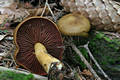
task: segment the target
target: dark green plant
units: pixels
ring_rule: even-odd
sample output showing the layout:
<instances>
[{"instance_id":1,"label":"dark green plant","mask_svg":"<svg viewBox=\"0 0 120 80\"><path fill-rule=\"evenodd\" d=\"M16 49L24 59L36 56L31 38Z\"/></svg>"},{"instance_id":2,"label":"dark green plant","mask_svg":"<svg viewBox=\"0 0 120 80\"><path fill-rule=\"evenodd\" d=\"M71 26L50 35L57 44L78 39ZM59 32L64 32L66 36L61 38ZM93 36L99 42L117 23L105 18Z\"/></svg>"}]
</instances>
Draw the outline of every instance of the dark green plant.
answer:
<instances>
[{"instance_id":1,"label":"dark green plant","mask_svg":"<svg viewBox=\"0 0 120 80\"><path fill-rule=\"evenodd\" d=\"M89 55L86 49L84 48L78 47L85 44L89 41L90 42L89 44L89 48L93 55L96 59L100 65L106 69L108 69L108 66L113 65L118 65L120 64L116 64L120 61L120 56L119 58L120 54L119 55L120 51L120 39L115 37L113 38L110 37L112 36L109 36L100 31L96 33L95 31L91 31L89 34L89 37L87 38L78 37L76 36L71 38L73 38L73 42L79 49L87 60L90 61ZM78 65L83 68L86 68L86 65L82 62L80 58L72 49L71 47L70 49L66 49L65 54L66 55L67 53L67 57L65 57L68 62L69 63L73 65L74 66L78 66Z\"/></svg>"},{"instance_id":2,"label":"dark green plant","mask_svg":"<svg viewBox=\"0 0 120 80\"><path fill-rule=\"evenodd\" d=\"M97 31L91 31L88 38L77 37L77 36L71 38L73 38L73 42L78 48L82 53L86 59L90 62L93 68L97 70L95 71L99 71L95 64L90 59L89 55L86 49L79 47L85 44L89 41L89 46L88 46L92 54L97 61L105 72L110 76L112 80L120 80L119 75L120 77L120 38L119 38L115 36L110 34L109 36L107 33L107 35L103 32L99 31L95 32ZM79 56L80 55L78 55L73 51L71 47L66 47L65 54L64 52L65 57L64 55L64 59L68 64L69 62L69 65L74 67L79 66L81 70L83 70L87 67L86 66L81 60ZM68 37L67 41L69 39Z\"/></svg>"},{"instance_id":3,"label":"dark green plant","mask_svg":"<svg viewBox=\"0 0 120 80\"><path fill-rule=\"evenodd\" d=\"M94 56L97 60L99 63L100 64L101 64L103 68L104 66L104 70L105 68L108 69L108 66L114 65L118 66L117 65L120 65L120 64L118 64L118 63L120 59L119 60L120 56L120 53L119 55L120 51L120 39L118 38L114 38L116 37L111 38L112 36L105 35L103 32L99 32L95 33L95 32L90 34L92 35L89 37L92 37L88 40L90 40L89 47Z\"/></svg>"},{"instance_id":4,"label":"dark green plant","mask_svg":"<svg viewBox=\"0 0 120 80\"><path fill-rule=\"evenodd\" d=\"M65 51L64 57L64 61L65 61L71 65L69 66L71 66L75 67L80 66L80 68L85 69L87 68L83 61L81 61L81 59L78 54L77 54L73 51L71 47L67 47ZM84 45L86 42L87 44L88 38L79 37L77 36L73 36L75 37L71 37L73 38L73 42L78 48L88 61L89 61L89 57L88 53L85 48L81 47L80 46L80 45Z\"/></svg>"},{"instance_id":5,"label":"dark green plant","mask_svg":"<svg viewBox=\"0 0 120 80\"><path fill-rule=\"evenodd\" d=\"M33 75L31 74L27 75L19 73L17 73L9 71L1 71L0 74L0 80L35 80Z\"/></svg>"}]
</instances>

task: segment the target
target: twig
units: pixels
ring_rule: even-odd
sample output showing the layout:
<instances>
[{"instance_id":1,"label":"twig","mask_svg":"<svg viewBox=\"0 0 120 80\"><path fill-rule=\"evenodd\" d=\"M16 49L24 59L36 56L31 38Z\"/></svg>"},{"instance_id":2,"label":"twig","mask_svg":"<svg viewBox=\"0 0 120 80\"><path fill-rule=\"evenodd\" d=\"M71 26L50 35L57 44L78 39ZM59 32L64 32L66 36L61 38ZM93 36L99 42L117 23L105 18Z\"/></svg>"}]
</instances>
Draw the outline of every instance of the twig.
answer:
<instances>
[{"instance_id":1,"label":"twig","mask_svg":"<svg viewBox=\"0 0 120 80\"><path fill-rule=\"evenodd\" d=\"M1 67L0 65L0 71L10 71L18 73L26 74L27 75L31 73L29 73L17 70L4 67ZM33 74L34 77L39 80L48 80L47 77L44 77L39 75Z\"/></svg>"},{"instance_id":2,"label":"twig","mask_svg":"<svg viewBox=\"0 0 120 80\"><path fill-rule=\"evenodd\" d=\"M47 6L45 2L45 5L41 14L41 16L43 16L45 12Z\"/></svg>"},{"instance_id":3,"label":"twig","mask_svg":"<svg viewBox=\"0 0 120 80\"><path fill-rule=\"evenodd\" d=\"M10 50L5 52L7 55L6 56L9 54L11 57L16 67L17 65L11 52L13 50L14 46L12 43L10 46L10 43L6 41L5 42L5 46L7 46L8 48L8 44L10 49L8 49Z\"/></svg>"},{"instance_id":4,"label":"twig","mask_svg":"<svg viewBox=\"0 0 120 80\"><path fill-rule=\"evenodd\" d=\"M14 66L18 66L17 63L16 63L14 58L12 54L10 53L9 53L12 59L14 64L16 65Z\"/></svg>"},{"instance_id":5,"label":"twig","mask_svg":"<svg viewBox=\"0 0 120 80\"><path fill-rule=\"evenodd\" d=\"M25 72L30 73L28 70L21 68L17 67L19 68L13 68L11 69L16 69L16 70Z\"/></svg>"},{"instance_id":6,"label":"twig","mask_svg":"<svg viewBox=\"0 0 120 80\"><path fill-rule=\"evenodd\" d=\"M48 0L46 0L45 5L42 12L41 16L43 16L47 7L46 3L48 3Z\"/></svg>"},{"instance_id":7,"label":"twig","mask_svg":"<svg viewBox=\"0 0 120 80\"><path fill-rule=\"evenodd\" d=\"M57 20L50 7L48 3L45 4L47 5L50 12L55 22L57 21Z\"/></svg>"},{"instance_id":8,"label":"twig","mask_svg":"<svg viewBox=\"0 0 120 80\"><path fill-rule=\"evenodd\" d=\"M111 35L116 37L119 38L120 38L120 34L119 33L109 32L104 32L106 31L102 32L107 35ZM96 33L99 33L99 31L96 31Z\"/></svg>"},{"instance_id":9,"label":"twig","mask_svg":"<svg viewBox=\"0 0 120 80\"><path fill-rule=\"evenodd\" d=\"M101 80L101 79L94 70L85 58L79 50L74 43L71 42L70 44L73 50L79 55L81 59L86 65L91 72L94 76L96 79L97 80Z\"/></svg>"},{"instance_id":10,"label":"twig","mask_svg":"<svg viewBox=\"0 0 120 80\"><path fill-rule=\"evenodd\" d=\"M49 10L55 22L56 22L57 19L56 18L54 14L53 13L53 12L50 7L48 3L48 0L46 0L44 9L43 10L41 16L43 16L47 7L48 7Z\"/></svg>"},{"instance_id":11,"label":"twig","mask_svg":"<svg viewBox=\"0 0 120 80\"><path fill-rule=\"evenodd\" d=\"M0 52L0 57L6 57L8 54L6 52L2 52L1 54Z\"/></svg>"},{"instance_id":12,"label":"twig","mask_svg":"<svg viewBox=\"0 0 120 80\"><path fill-rule=\"evenodd\" d=\"M18 66L12 54L13 53L10 53L11 52L13 47L15 46L13 44L12 47L10 50L10 52L9 53L15 65L16 66Z\"/></svg>"},{"instance_id":13,"label":"twig","mask_svg":"<svg viewBox=\"0 0 120 80\"><path fill-rule=\"evenodd\" d=\"M106 79L111 80L106 73L105 73L96 60L93 56L91 52L88 47L89 41L88 42L88 43L83 46L87 51L88 51L89 55L96 65L100 71L101 71L105 78L108 78Z\"/></svg>"},{"instance_id":14,"label":"twig","mask_svg":"<svg viewBox=\"0 0 120 80\"><path fill-rule=\"evenodd\" d=\"M0 41L4 39L7 35L0 35Z\"/></svg>"}]
</instances>

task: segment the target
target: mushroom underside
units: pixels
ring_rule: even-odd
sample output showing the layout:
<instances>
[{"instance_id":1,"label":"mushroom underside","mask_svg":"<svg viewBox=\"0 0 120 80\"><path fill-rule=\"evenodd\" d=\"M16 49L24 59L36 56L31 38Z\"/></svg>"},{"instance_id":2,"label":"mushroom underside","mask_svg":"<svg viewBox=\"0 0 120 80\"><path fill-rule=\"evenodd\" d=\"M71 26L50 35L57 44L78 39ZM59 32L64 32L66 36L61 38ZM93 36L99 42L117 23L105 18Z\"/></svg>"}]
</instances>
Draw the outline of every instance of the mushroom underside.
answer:
<instances>
[{"instance_id":1,"label":"mushroom underside","mask_svg":"<svg viewBox=\"0 0 120 80\"><path fill-rule=\"evenodd\" d=\"M46 48L49 54L56 58L61 60L63 51L63 48L60 47L64 45L63 44L61 36L58 30L57 29L55 24L49 20L44 18L30 18L19 25L17 30L16 31L15 38L16 36L15 40L16 39L15 41L17 46L18 47L16 52L15 57L16 62L25 68L34 73L41 75L45 75L46 73L40 64L36 57L34 53L35 52L34 47L34 46L36 43L40 43L44 45Z\"/></svg>"}]
</instances>

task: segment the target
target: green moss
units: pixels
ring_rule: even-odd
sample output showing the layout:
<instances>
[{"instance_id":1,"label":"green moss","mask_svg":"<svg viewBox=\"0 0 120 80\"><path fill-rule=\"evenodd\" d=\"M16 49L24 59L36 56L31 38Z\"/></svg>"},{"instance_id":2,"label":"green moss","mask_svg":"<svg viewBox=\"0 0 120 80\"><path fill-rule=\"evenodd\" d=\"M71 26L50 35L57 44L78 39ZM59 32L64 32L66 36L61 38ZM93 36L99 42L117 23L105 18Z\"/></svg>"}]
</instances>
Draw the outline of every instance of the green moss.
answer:
<instances>
[{"instance_id":1,"label":"green moss","mask_svg":"<svg viewBox=\"0 0 120 80\"><path fill-rule=\"evenodd\" d=\"M88 61L90 61L89 55L85 48L80 48L79 46L86 44L89 40L90 44L89 42L89 48L93 55L96 59L98 62L102 67L103 68L107 70L108 68L109 67L113 65L115 66L119 66L120 64L120 53L119 55L120 51L120 39L115 37L106 35L102 32L100 31L96 33L97 32L91 31L88 38L76 37L78 36L74 37L73 38L73 42L79 49ZM66 55L68 55L64 58L66 58L67 62L73 65L74 66L79 66L83 68L86 68L85 64L81 61L80 57L72 50L72 48L68 49L66 49L65 54ZM70 52L68 51L71 50Z\"/></svg>"},{"instance_id":2,"label":"green moss","mask_svg":"<svg viewBox=\"0 0 120 80\"><path fill-rule=\"evenodd\" d=\"M91 31L88 38L75 37L73 37L73 42L79 49L85 57L96 71L99 71L95 64L92 61L89 57L87 50L83 48L79 47L80 46L86 44L89 40L89 48L92 54L97 61L105 72L111 77L111 79L115 80L119 80L120 72L120 38L116 37L112 35L107 35L100 31L99 31L96 33L95 31ZM74 52L70 46L68 47L67 47L64 54L66 56L64 56L65 58L64 59L69 65L74 67L79 66L81 70L83 70L87 67L86 66L81 60L79 56L80 55L78 55Z\"/></svg>"},{"instance_id":3,"label":"green moss","mask_svg":"<svg viewBox=\"0 0 120 80\"><path fill-rule=\"evenodd\" d=\"M91 33L91 35L89 39L90 41L89 47L94 56L104 69L108 70L108 67L115 65L113 66L119 66L120 64L118 64L118 63L120 59L119 60L120 56L120 53L119 55L120 51L120 46L119 42L120 44L120 39L118 38L114 38L116 37L110 38L112 37L104 34L105 33L99 32L97 33Z\"/></svg>"},{"instance_id":4,"label":"green moss","mask_svg":"<svg viewBox=\"0 0 120 80\"><path fill-rule=\"evenodd\" d=\"M19 73L17 73L9 71L1 71L0 74L0 80L35 80L33 75L31 74L27 75Z\"/></svg>"},{"instance_id":5,"label":"green moss","mask_svg":"<svg viewBox=\"0 0 120 80\"><path fill-rule=\"evenodd\" d=\"M83 60L82 62L79 56L79 55L74 52L74 57L73 55L74 61L75 63L80 65L80 67L84 69L87 68L85 64L84 65ZM89 58L88 53L85 48L79 48L79 49L82 53L84 57L88 60Z\"/></svg>"},{"instance_id":6,"label":"green moss","mask_svg":"<svg viewBox=\"0 0 120 80\"><path fill-rule=\"evenodd\" d=\"M64 57L64 61L65 61L69 64L71 64L69 65L74 67L81 66L79 67L83 69L87 68L83 61L81 61L81 59L79 55L74 52L74 49L73 51L71 47L67 47L65 51ZM78 46L83 45L86 43L87 43L88 39L89 38L77 37L79 36L74 36L73 38L73 42L78 48L89 62L89 57L88 53L85 48L81 47Z\"/></svg>"}]
</instances>

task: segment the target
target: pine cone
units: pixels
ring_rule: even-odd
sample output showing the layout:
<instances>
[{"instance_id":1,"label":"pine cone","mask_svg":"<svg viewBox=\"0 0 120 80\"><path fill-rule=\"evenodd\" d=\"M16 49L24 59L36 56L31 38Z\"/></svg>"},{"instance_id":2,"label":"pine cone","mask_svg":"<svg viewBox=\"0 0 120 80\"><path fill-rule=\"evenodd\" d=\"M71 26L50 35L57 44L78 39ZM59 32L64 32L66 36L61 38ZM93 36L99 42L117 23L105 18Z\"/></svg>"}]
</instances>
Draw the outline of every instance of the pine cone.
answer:
<instances>
[{"instance_id":1,"label":"pine cone","mask_svg":"<svg viewBox=\"0 0 120 80\"><path fill-rule=\"evenodd\" d=\"M115 1L109 0L61 0L62 5L63 5L65 10L67 11L74 12L79 12L90 19L92 25L95 26L96 29L101 30L99 29L103 30L112 31L116 31L120 33L120 3Z\"/></svg>"}]
</instances>

